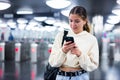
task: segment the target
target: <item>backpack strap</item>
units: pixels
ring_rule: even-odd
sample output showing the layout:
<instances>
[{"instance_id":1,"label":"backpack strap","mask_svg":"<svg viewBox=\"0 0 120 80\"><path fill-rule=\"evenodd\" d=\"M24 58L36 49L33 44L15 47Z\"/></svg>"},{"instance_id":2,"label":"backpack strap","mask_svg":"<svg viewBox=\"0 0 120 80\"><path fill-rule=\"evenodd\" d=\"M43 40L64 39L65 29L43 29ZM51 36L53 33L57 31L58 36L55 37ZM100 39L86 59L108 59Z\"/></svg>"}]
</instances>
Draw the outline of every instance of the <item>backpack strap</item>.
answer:
<instances>
[{"instance_id":1,"label":"backpack strap","mask_svg":"<svg viewBox=\"0 0 120 80\"><path fill-rule=\"evenodd\" d=\"M65 37L67 36L68 32L69 31L64 30L64 33L62 41L62 45L63 45Z\"/></svg>"}]
</instances>

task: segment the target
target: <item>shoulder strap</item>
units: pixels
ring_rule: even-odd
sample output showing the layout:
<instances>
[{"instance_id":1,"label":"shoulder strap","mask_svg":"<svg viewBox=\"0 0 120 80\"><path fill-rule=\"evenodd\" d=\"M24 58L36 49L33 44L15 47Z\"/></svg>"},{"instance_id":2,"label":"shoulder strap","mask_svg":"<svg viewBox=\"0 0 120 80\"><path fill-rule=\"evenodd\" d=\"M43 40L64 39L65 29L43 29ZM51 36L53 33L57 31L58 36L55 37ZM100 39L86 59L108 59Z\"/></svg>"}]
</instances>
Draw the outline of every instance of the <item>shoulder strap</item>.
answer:
<instances>
[{"instance_id":1,"label":"shoulder strap","mask_svg":"<svg viewBox=\"0 0 120 80\"><path fill-rule=\"evenodd\" d=\"M65 38L68 33L68 31L64 30L64 33L62 41L62 46L64 42L64 40Z\"/></svg>"}]
</instances>

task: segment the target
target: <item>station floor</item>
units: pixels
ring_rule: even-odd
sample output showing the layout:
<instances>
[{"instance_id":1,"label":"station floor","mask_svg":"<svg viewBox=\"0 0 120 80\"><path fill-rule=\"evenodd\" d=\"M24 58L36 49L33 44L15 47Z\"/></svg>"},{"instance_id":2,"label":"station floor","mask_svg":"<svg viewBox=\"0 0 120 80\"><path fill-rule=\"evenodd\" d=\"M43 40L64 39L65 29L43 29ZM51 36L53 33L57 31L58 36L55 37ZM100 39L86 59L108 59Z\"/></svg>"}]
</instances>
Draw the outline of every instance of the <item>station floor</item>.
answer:
<instances>
[{"instance_id":1,"label":"station floor","mask_svg":"<svg viewBox=\"0 0 120 80\"><path fill-rule=\"evenodd\" d=\"M36 63L31 63L30 61L18 62L10 61L0 62L0 80L44 80L43 78L44 70L45 72L45 67L47 63L47 60L43 60L43 61L40 60ZM101 66L96 70L90 73L90 80L120 80L120 62L114 63L112 61L108 64L106 63L100 64L103 66Z\"/></svg>"},{"instance_id":2,"label":"station floor","mask_svg":"<svg viewBox=\"0 0 120 80\"><path fill-rule=\"evenodd\" d=\"M4 61L0 62L0 80L44 80L43 78L44 70L45 72L45 67L47 63L47 59L40 59L35 63L31 63L30 60L25 61L21 62L9 61ZM102 45L103 48L101 52L102 52L102 55L100 55L101 59L100 60L100 64L99 68L94 71L90 73L90 80L120 80L120 47L119 47L120 45L117 45L117 46L113 44L111 44L104 42L104 45Z\"/></svg>"}]
</instances>

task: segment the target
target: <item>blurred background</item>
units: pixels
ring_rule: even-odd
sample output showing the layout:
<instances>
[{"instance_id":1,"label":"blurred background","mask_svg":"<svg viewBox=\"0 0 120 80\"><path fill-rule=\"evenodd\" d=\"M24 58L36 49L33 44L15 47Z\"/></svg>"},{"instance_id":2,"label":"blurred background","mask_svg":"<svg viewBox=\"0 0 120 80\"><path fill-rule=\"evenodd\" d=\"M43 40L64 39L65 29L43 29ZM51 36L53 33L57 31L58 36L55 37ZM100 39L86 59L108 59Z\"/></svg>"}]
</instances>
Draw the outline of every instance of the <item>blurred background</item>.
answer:
<instances>
[{"instance_id":1,"label":"blurred background","mask_svg":"<svg viewBox=\"0 0 120 80\"><path fill-rule=\"evenodd\" d=\"M100 65L98 69L90 73L90 80L120 80L120 35L120 0L0 0L0 80L44 80L43 76L49 55L50 54L52 45L54 41L54 39L57 33L64 30L65 29L69 29L68 16L69 12L71 8L77 5L79 5L85 7L88 13L88 18L91 26L92 32L92 34L96 36L99 44L100 56Z\"/></svg>"}]
</instances>

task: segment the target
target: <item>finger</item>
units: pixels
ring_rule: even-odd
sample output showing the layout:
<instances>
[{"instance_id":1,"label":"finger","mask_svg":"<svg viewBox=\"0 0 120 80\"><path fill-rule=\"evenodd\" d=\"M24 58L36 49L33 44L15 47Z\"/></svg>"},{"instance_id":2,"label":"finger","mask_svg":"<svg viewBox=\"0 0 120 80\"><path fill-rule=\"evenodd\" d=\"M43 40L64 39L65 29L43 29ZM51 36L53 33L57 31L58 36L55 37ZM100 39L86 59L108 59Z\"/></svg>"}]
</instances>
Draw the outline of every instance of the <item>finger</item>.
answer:
<instances>
[{"instance_id":1,"label":"finger","mask_svg":"<svg viewBox=\"0 0 120 80\"><path fill-rule=\"evenodd\" d=\"M66 42L66 46L67 45L71 44L71 41L67 41L69 42Z\"/></svg>"}]
</instances>

